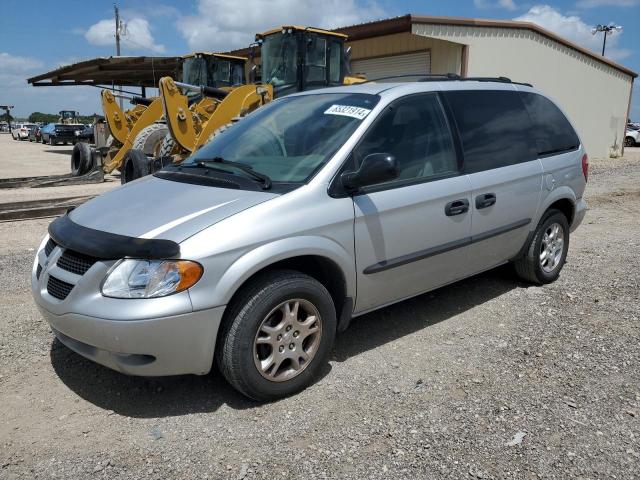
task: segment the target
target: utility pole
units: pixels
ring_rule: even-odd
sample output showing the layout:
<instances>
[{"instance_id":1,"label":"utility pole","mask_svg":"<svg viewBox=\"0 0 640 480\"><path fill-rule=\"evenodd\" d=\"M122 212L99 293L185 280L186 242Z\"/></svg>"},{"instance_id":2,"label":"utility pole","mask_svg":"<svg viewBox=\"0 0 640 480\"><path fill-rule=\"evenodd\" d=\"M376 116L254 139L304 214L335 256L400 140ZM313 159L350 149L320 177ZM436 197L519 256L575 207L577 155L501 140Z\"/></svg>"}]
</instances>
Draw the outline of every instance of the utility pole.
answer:
<instances>
[{"instance_id":1,"label":"utility pole","mask_svg":"<svg viewBox=\"0 0 640 480\"><path fill-rule=\"evenodd\" d=\"M115 21L115 30L116 50L116 54L118 57L121 55L120 44L120 33L121 27L120 22L119 11L118 7L116 3L114 3ZM119 88L120 94L119 103L121 110L123 107L122 90L122 86L120 84Z\"/></svg>"},{"instance_id":2,"label":"utility pole","mask_svg":"<svg viewBox=\"0 0 640 480\"><path fill-rule=\"evenodd\" d=\"M619 32L622 30L622 26L620 26L610 23L609 25L605 25L599 24L591 30L591 34L595 35L600 32L604 33L603 43L602 50L602 56L605 57L606 42L607 36L615 32Z\"/></svg>"}]
</instances>

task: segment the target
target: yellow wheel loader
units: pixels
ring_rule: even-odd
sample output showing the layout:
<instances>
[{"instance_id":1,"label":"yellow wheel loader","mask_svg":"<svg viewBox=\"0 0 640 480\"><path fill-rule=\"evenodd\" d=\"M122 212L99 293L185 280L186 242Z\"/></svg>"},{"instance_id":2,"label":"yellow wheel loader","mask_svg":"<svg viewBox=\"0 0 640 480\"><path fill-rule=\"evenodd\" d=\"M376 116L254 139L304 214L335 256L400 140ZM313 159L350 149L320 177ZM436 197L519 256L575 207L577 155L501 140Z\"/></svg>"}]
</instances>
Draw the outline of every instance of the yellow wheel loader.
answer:
<instances>
[{"instance_id":1,"label":"yellow wheel loader","mask_svg":"<svg viewBox=\"0 0 640 480\"><path fill-rule=\"evenodd\" d=\"M244 83L245 79L244 75L246 58L222 54L198 52L184 57L182 73L182 78L187 81L201 86L197 89L193 89L181 96L184 102L180 115L184 117L207 118L217 107L218 102L217 97L226 95L238 85ZM166 109L164 109L164 103L161 99L159 103L165 121L160 128L157 123L141 131L119 161L123 164L121 171L121 182L125 183L142 175L140 163L146 163L148 158L153 158L168 154L174 153L174 144L166 141L170 137L166 122ZM167 79L174 82L170 77L164 77L161 81L159 86L161 93L163 82Z\"/></svg>"},{"instance_id":2,"label":"yellow wheel loader","mask_svg":"<svg viewBox=\"0 0 640 480\"><path fill-rule=\"evenodd\" d=\"M231 88L211 88L184 78L184 82L177 82L169 77L163 77L158 84L169 134L165 138L158 157L149 160L142 152L131 150L129 156L131 177L127 175L125 181L150 173L170 162L179 162L206 143L217 133L226 128L233 122L275 98L302 91L362 82L364 78L348 77L349 57L344 45L347 35L319 29L296 26L285 26L256 35L256 43L261 48L262 68L262 83L238 86ZM190 95L201 95L203 99L200 103L189 106Z\"/></svg>"},{"instance_id":3,"label":"yellow wheel loader","mask_svg":"<svg viewBox=\"0 0 640 480\"><path fill-rule=\"evenodd\" d=\"M118 95L108 90L102 90L101 99L106 124L110 134L99 150L99 156L84 144L73 151L71 162L73 175L82 175L96 167L94 157L101 158L103 172L109 173L116 169L121 170L121 179L125 178L124 166L129 150L136 149L151 157L159 155L163 140L169 132L163 118L163 107L160 97L143 98L139 97L130 98L133 108L122 111L116 99ZM244 69L246 58L202 52L182 56L181 78L213 88L227 88L235 84L244 82ZM189 96L189 104L205 108L209 100L201 95L193 94Z\"/></svg>"}]
</instances>

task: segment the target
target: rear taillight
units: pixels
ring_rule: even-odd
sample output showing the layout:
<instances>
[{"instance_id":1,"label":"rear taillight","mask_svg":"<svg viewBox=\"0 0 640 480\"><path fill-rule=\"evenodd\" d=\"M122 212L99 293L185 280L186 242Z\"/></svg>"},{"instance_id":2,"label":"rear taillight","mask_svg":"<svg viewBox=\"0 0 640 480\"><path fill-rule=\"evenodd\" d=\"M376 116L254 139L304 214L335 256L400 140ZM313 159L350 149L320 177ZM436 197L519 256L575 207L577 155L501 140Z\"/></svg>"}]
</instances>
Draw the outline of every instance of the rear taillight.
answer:
<instances>
[{"instance_id":1,"label":"rear taillight","mask_svg":"<svg viewBox=\"0 0 640 480\"><path fill-rule=\"evenodd\" d=\"M587 154L584 154L582 158L582 169L585 180L586 181L588 181L588 171L589 167L588 156Z\"/></svg>"}]
</instances>

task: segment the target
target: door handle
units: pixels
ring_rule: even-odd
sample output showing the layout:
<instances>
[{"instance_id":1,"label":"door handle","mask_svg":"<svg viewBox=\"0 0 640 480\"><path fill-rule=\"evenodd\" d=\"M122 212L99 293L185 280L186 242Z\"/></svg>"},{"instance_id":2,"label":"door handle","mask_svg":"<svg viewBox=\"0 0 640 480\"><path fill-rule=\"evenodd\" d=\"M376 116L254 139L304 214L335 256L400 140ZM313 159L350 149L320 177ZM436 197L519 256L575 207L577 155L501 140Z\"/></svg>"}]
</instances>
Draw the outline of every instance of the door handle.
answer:
<instances>
[{"instance_id":1,"label":"door handle","mask_svg":"<svg viewBox=\"0 0 640 480\"><path fill-rule=\"evenodd\" d=\"M469 210L469 201L466 199L460 199L452 201L446 204L444 211L447 216L452 216L459 215L465 213Z\"/></svg>"},{"instance_id":2,"label":"door handle","mask_svg":"<svg viewBox=\"0 0 640 480\"><path fill-rule=\"evenodd\" d=\"M495 204L496 202L496 195L493 193L487 193L476 196L475 203L477 209L481 209L486 208Z\"/></svg>"}]
</instances>

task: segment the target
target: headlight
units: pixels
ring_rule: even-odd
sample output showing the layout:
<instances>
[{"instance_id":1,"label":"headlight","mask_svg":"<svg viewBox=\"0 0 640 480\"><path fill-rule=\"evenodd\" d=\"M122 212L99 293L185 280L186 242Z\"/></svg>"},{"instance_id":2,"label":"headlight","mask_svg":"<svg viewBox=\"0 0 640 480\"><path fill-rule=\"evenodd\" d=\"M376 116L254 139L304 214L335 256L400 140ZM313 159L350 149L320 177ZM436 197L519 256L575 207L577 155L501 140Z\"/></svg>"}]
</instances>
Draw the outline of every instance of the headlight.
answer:
<instances>
[{"instance_id":1,"label":"headlight","mask_svg":"<svg viewBox=\"0 0 640 480\"><path fill-rule=\"evenodd\" d=\"M107 276L102 286L102 294L107 297L124 298L155 298L165 296L185 290L197 283L203 272L202 266L196 262L183 260L143 260L125 259L119 263Z\"/></svg>"}]
</instances>

